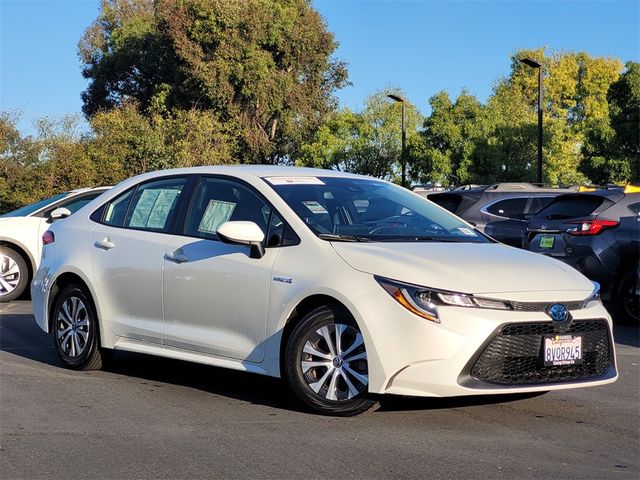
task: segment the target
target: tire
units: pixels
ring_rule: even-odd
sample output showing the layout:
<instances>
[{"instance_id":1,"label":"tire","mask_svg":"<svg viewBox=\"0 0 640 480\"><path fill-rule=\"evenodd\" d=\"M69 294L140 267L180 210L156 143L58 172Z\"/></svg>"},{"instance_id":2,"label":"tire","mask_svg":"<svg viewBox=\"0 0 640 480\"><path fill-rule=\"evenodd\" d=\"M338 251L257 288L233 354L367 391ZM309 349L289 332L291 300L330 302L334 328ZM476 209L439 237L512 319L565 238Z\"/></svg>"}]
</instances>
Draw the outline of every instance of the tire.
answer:
<instances>
[{"instance_id":1,"label":"tire","mask_svg":"<svg viewBox=\"0 0 640 480\"><path fill-rule=\"evenodd\" d=\"M338 307L326 305L318 308L309 313L296 325L287 343L284 362L284 376L295 397L307 407L320 414L339 416L349 416L356 415L372 408L377 403L368 397L368 367L364 342L358 326L348 313ZM336 331L341 333L336 338Z\"/></svg>"},{"instance_id":2,"label":"tire","mask_svg":"<svg viewBox=\"0 0 640 480\"><path fill-rule=\"evenodd\" d=\"M621 277L616 289L616 299L613 301L617 303L617 320L622 324L636 327L640 326L640 318L639 314L640 306L640 297L637 292L638 286L638 273L635 267L624 273Z\"/></svg>"},{"instance_id":3,"label":"tire","mask_svg":"<svg viewBox=\"0 0 640 480\"><path fill-rule=\"evenodd\" d=\"M52 333L53 342L59 357L68 368L79 370L92 370L101 369L103 364L99 338L99 328L95 308L91 298L84 288L78 285L69 285L62 290L55 303L52 313Z\"/></svg>"},{"instance_id":4,"label":"tire","mask_svg":"<svg viewBox=\"0 0 640 480\"><path fill-rule=\"evenodd\" d=\"M8 247L0 247L0 303L8 302L16 299L20 297L30 283L28 266L23 257L16 251Z\"/></svg>"}]
</instances>

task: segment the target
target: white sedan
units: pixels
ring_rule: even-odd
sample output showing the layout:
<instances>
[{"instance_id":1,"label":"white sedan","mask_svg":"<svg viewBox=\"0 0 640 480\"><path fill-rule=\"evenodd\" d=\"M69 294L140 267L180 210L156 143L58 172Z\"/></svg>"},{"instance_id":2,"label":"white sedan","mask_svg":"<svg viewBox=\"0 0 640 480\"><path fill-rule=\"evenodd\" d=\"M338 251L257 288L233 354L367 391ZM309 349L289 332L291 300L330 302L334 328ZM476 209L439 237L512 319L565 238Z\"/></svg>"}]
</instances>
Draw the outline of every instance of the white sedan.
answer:
<instances>
[{"instance_id":1,"label":"white sedan","mask_svg":"<svg viewBox=\"0 0 640 480\"><path fill-rule=\"evenodd\" d=\"M113 349L152 354L284 378L299 401L318 412L336 415L354 415L373 406L372 394L443 396L533 392L613 383L617 377L610 318L599 299L598 286L567 265L553 259L499 244L432 202L386 181L332 171L267 166L203 167L150 173L125 181L43 235L43 259L31 287L36 323L52 336L57 353L67 366L77 369L100 368L104 355Z\"/></svg>"},{"instance_id":2,"label":"white sedan","mask_svg":"<svg viewBox=\"0 0 640 480\"><path fill-rule=\"evenodd\" d=\"M108 187L79 189L65 192L5 214L0 216L0 303L10 301L19 297L29 284L33 272L37 269L41 253L42 242L40 238L54 220L67 216L73 213L108 189Z\"/></svg>"}]
</instances>

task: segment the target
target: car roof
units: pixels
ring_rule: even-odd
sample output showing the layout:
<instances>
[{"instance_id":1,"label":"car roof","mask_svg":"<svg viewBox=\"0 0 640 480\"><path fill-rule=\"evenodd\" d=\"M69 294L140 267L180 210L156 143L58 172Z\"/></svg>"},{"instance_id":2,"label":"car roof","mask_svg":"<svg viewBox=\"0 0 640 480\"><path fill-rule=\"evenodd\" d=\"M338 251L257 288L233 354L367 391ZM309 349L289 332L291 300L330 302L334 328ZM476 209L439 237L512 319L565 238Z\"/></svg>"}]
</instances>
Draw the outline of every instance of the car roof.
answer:
<instances>
[{"instance_id":1,"label":"car roof","mask_svg":"<svg viewBox=\"0 0 640 480\"><path fill-rule=\"evenodd\" d=\"M88 187L69 190L67 193L70 194L76 194L90 191L101 190L107 190L113 187L109 186L99 186L97 187Z\"/></svg>"}]
</instances>

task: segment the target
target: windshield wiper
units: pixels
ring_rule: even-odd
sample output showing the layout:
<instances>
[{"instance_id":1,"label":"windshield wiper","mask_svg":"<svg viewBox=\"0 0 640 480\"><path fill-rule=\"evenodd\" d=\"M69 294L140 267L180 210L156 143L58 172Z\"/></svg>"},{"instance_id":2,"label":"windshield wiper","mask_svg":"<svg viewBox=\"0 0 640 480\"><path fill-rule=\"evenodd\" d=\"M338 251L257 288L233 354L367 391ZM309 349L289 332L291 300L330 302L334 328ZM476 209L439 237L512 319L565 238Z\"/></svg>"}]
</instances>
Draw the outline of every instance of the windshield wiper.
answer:
<instances>
[{"instance_id":1,"label":"windshield wiper","mask_svg":"<svg viewBox=\"0 0 640 480\"><path fill-rule=\"evenodd\" d=\"M370 238L359 236L340 234L336 234L320 233L316 236L324 240L334 241L353 242L367 242L372 241Z\"/></svg>"}]
</instances>

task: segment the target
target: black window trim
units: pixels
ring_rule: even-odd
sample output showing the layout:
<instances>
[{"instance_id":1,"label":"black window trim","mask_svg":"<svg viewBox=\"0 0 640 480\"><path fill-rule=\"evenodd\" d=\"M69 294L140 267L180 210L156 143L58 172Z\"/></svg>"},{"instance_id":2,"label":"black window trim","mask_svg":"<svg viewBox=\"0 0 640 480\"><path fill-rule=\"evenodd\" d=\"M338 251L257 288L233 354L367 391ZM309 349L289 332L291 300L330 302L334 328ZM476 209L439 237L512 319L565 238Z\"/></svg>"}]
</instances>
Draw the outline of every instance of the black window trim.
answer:
<instances>
[{"instance_id":1,"label":"black window trim","mask_svg":"<svg viewBox=\"0 0 640 480\"><path fill-rule=\"evenodd\" d=\"M232 176L220 174L206 174L188 173L155 177L136 184L123 191L105 202L92 212L89 218L96 223L113 228L140 231L151 233L172 235L201 240L220 242L218 238L206 238L189 235L184 232L186 225L186 220L191 211L193 200L193 195L197 187L203 179L213 178L235 182L240 184L248 189L267 205L271 211L267 225L267 231L270 226L271 219L274 213L284 222L285 227L293 236L295 240L288 245L272 246L266 247L269 231L265 232L265 238L262 243L265 248L284 248L299 245L301 241L299 236L282 215L262 193L257 190L254 186L242 179ZM149 183L157 181L174 179L175 178L183 178L187 180L179 198L178 203L172 215L170 228L166 231L162 231L142 228L128 227L105 223L104 218L107 206L115 200L133 191L127 210L129 210L131 201L140 187Z\"/></svg>"}]
</instances>

